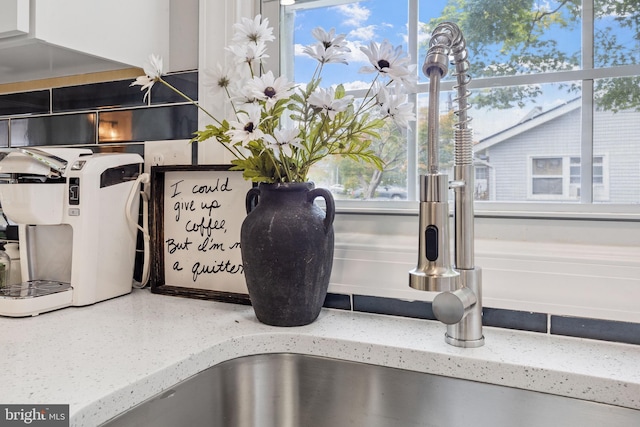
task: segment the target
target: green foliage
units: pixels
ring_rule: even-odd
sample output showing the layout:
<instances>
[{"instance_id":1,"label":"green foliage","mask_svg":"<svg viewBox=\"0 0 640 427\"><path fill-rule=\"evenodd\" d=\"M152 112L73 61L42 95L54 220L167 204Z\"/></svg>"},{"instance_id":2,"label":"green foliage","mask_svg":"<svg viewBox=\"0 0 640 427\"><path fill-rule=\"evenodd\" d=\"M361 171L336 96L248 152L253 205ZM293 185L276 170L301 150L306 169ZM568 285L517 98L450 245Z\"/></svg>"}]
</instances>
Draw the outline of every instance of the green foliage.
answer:
<instances>
[{"instance_id":1,"label":"green foliage","mask_svg":"<svg viewBox=\"0 0 640 427\"><path fill-rule=\"evenodd\" d=\"M582 52L564 52L555 41L546 36L551 30L573 28L578 32L582 21L582 2L578 0L555 0L547 2L532 0L449 0L440 17L427 23L424 28L429 33L439 22L450 21L457 23L464 33L471 60L470 75L476 78L573 70L581 67ZM636 47L632 47L628 38L619 41L612 27L597 28L594 37L594 63L597 68L638 63L640 58L637 47L640 42L640 8L637 0L594 0L595 19L604 18L614 21L617 27L627 30ZM625 109L640 109L640 87L637 76L595 81L596 104L601 108L613 111ZM471 102L478 107L505 109L520 106L542 94L541 89L533 86L525 87L492 88L474 96ZM579 86L568 83L560 86L569 92L581 93Z\"/></svg>"},{"instance_id":2,"label":"green foliage","mask_svg":"<svg viewBox=\"0 0 640 427\"><path fill-rule=\"evenodd\" d=\"M278 153L268 147L263 139L256 139L241 147L239 143L232 144L227 132L231 127L226 120L216 125L208 124L204 130L197 130L192 141L202 142L214 138L236 157L232 162L232 170L241 170L245 179L255 182L302 182L307 180L310 167L328 156L342 156L358 162L364 162L382 171L384 163L372 147L372 142L380 138L378 130L385 125L385 120L374 116L369 111L374 104L373 99L369 98L366 104L356 107L351 105L343 111L337 112L333 118L310 104L309 97L319 87L320 79L314 79L305 87L300 87L288 98L279 100L272 108L268 108L265 101L259 101L263 112L259 127L264 134L273 135L280 125L281 118L286 117L299 129L300 145L291 147L291 154ZM335 99L343 99L346 94L343 86L339 85L335 92Z\"/></svg>"}]
</instances>

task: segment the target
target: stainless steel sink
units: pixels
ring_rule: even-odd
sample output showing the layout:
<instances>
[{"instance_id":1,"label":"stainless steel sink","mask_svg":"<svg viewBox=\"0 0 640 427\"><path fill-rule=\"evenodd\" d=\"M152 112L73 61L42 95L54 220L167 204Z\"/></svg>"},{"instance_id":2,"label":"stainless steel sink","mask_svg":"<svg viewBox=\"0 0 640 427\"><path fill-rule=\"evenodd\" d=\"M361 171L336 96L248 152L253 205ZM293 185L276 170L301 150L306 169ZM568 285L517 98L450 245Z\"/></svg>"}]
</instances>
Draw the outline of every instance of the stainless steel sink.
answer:
<instances>
[{"instance_id":1,"label":"stainless steel sink","mask_svg":"<svg viewBox=\"0 0 640 427\"><path fill-rule=\"evenodd\" d=\"M209 368L105 423L108 427L125 426L181 427L192 426L227 427L403 427L416 426L459 427L463 426L520 427L536 426L599 427L640 427L640 411L631 409L542 393L379 366L297 354L265 354L234 359Z\"/></svg>"}]
</instances>

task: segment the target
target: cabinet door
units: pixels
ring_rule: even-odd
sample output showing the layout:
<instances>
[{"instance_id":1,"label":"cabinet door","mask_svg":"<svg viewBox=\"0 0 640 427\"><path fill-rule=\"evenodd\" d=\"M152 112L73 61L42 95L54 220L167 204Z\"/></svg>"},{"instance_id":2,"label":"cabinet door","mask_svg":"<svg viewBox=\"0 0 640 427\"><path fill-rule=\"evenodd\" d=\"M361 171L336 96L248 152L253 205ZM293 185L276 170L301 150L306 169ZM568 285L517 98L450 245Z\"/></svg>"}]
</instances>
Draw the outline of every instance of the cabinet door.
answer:
<instances>
[{"instance_id":1,"label":"cabinet door","mask_svg":"<svg viewBox=\"0 0 640 427\"><path fill-rule=\"evenodd\" d=\"M27 34L29 33L29 0L0 0L0 29L0 39L3 38Z\"/></svg>"}]
</instances>

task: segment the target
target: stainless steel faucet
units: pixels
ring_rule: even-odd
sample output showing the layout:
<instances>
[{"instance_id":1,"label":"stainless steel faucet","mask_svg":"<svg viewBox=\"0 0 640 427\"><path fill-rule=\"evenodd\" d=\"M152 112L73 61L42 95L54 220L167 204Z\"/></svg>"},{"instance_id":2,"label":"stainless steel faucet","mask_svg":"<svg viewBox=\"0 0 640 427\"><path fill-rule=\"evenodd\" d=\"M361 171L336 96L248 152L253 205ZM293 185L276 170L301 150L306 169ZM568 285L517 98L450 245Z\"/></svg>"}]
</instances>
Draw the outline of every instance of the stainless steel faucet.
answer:
<instances>
[{"instance_id":1,"label":"stainless steel faucet","mask_svg":"<svg viewBox=\"0 0 640 427\"><path fill-rule=\"evenodd\" d=\"M482 319L481 268L474 266L474 173L472 143L472 130L468 125L471 119L467 116L469 91L467 87L470 79L468 75L469 65L465 40L458 26L448 21L438 25L432 33L428 52L422 70L429 79L428 135L427 139L428 157L428 173L420 176L419 251L417 267L409 273L409 283L411 287L419 290L437 292L432 304L435 317L447 325L445 340L449 344L460 347L478 347L483 345ZM454 179L449 182L448 175L439 171L439 108L440 80L447 75L450 55L455 69L457 97L453 100L457 103L456 115L457 119L454 128ZM450 261L449 214L448 193L451 188L454 192L454 265Z\"/></svg>"}]
</instances>

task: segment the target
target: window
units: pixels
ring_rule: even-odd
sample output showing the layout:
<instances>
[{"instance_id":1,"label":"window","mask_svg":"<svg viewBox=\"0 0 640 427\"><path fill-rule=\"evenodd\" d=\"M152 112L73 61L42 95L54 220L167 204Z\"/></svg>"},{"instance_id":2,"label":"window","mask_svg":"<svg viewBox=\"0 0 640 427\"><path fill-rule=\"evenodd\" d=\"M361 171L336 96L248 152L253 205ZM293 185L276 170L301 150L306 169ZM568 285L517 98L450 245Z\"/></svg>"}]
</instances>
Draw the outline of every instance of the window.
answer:
<instances>
[{"instance_id":1,"label":"window","mask_svg":"<svg viewBox=\"0 0 640 427\"><path fill-rule=\"evenodd\" d=\"M475 199L501 202L554 201L590 203L640 204L640 66L640 11L635 0L584 0L533 2L514 2L510 0L438 0L430 2L411 0L392 2L385 0L299 0L295 5L282 7L281 39L283 71L298 83L304 81L310 74L307 60L298 47L311 43L311 30L317 26L334 29L352 41L352 56L349 72L340 67L323 84L345 83L346 88L358 89L358 70L364 63L358 47L370 40L380 41L387 39L395 45L400 44L414 57L419 71L426 54L429 35L436 24L444 20L456 22L465 34L471 65L471 94L476 172ZM409 199L416 200L418 175L424 172L428 79L420 73L420 83L414 96L417 120L415 127L404 133L389 129L383 142L388 167L374 183L374 172L345 159L320 165L313 177L319 185L339 189L338 199L373 199L387 188L405 188ZM446 171L453 159L451 127L456 118L452 76L442 82L440 121L440 163ZM366 187L374 190L365 194Z\"/></svg>"},{"instance_id":2,"label":"window","mask_svg":"<svg viewBox=\"0 0 640 427\"><path fill-rule=\"evenodd\" d=\"M477 162L475 169L475 185L474 198L477 200L488 200L488 198L490 191L489 187L491 182L490 168L481 162Z\"/></svg>"},{"instance_id":3,"label":"window","mask_svg":"<svg viewBox=\"0 0 640 427\"><path fill-rule=\"evenodd\" d=\"M564 200L579 201L581 185L581 158L576 156L557 157L532 157L530 163L530 186L527 199L536 200L548 200L553 201ZM606 171L603 156L593 156L593 164L592 181L595 201L606 201L608 194Z\"/></svg>"},{"instance_id":4,"label":"window","mask_svg":"<svg viewBox=\"0 0 640 427\"><path fill-rule=\"evenodd\" d=\"M531 193L533 197L546 196L563 196L563 158L534 158L532 161L532 170L531 174L532 188Z\"/></svg>"}]
</instances>

